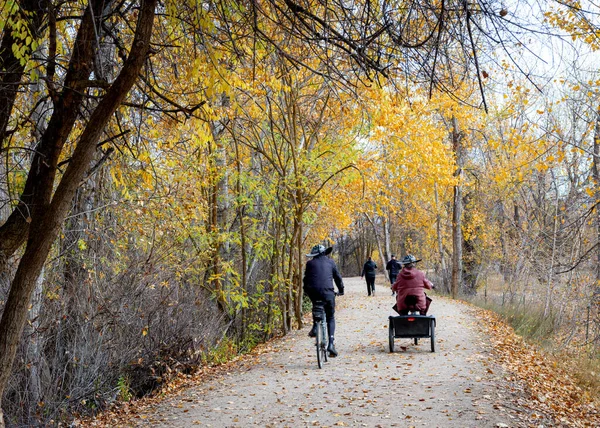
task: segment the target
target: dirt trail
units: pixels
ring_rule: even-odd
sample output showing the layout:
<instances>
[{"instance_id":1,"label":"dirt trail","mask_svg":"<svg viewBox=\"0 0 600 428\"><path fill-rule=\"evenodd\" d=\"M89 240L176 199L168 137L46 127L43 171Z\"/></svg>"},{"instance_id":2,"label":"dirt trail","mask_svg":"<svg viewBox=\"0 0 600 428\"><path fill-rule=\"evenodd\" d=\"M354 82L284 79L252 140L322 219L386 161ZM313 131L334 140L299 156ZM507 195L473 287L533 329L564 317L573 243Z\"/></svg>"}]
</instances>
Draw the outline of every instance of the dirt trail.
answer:
<instances>
[{"instance_id":1,"label":"dirt trail","mask_svg":"<svg viewBox=\"0 0 600 428\"><path fill-rule=\"evenodd\" d=\"M388 317L394 302L388 287L377 284L376 297L366 297L366 284L359 278L345 278L346 295L338 298L336 346L340 356L331 360L320 371L317 366L313 340L307 337L308 328L295 332L273 344L273 351L262 354L252 361L245 360L233 365L230 371L184 391L142 414L133 425L176 427L199 426L221 427L274 426L280 427L325 426L407 427L412 426L443 427L512 427L529 425L520 420L519 412L510 408L507 390L502 381L502 370L492 360L488 341L479 330L469 307L461 303L435 296L430 311L437 319L435 354L430 351L430 341L424 338L416 347L409 339L396 339L396 353L388 353Z\"/></svg>"}]
</instances>

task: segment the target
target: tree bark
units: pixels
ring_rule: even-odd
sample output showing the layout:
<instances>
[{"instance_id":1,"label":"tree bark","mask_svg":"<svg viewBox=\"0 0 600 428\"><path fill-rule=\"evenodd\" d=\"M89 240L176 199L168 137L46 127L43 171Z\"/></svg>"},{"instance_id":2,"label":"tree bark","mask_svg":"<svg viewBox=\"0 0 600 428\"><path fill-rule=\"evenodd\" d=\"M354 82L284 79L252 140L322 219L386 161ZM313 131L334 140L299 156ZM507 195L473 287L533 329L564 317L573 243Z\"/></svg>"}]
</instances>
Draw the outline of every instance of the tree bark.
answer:
<instances>
[{"instance_id":1,"label":"tree bark","mask_svg":"<svg viewBox=\"0 0 600 428\"><path fill-rule=\"evenodd\" d=\"M438 187L436 182L434 187L434 191L436 214L436 228L437 240L438 252L440 259L440 265L443 289L450 293L450 288L448 278L448 272L444 249L443 244L442 229L441 224L441 216L439 206L439 202Z\"/></svg>"},{"instance_id":2,"label":"tree bark","mask_svg":"<svg viewBox=\"0 0 600 428\"><path fill-rule=\"evenodd\" d=\"M600 106L597 110L593 143L593 149L592 172L594 191L593 190L596 215L596 252L595 275L595 284L592 301L594 312L593 312L596 316L596 322L600 324L600 208L598 204L600 203Z\"/></svg>"},{"instance_id":3,"label":"tree bark","mask_svg":"<svg viewBox=\"0 0 600 428\"><path fill-rule=\"evenodd\" d=\"M41 371L43 353L42 338L39 331L40 323L40 316L43 304L43 295L44 269L43 269L37 280L31 303L31 308L28 314L28 319L29 333L29 337L26 356L28 364L30 368L29 373L29 381L28 390L30 399L32 403L39 403L42 399L42 384L40 375ZM35 415L29 415L32 417Z\"/></svg>"},{"instance_id":4,"label":"tree bark","mask_svg":"<svg viewBox=\"0 0 600 428\"><path fill-rule=\"evenodd\" d=\"M389 282L389 272L385 268L387 264L391 259L391 237L390 224L389 217L390 219L389 212L387 216L383 217L384 225L384 238L385 254L385 258L384 263L382 267L386 278Z\"/></svg>"},{"instance_id":5,"label":"tree bark","mask_svg":"<svg viewBox=\"0 0 600 428\"><path fill-rule=\"evenodd\" d=\"M101 0L91 0L85 11L75 40L69 65L63 85L64 89L60 97L55 104L53 114L36 150L23 191L18 204L4 224L0 228L0 257L10 258L26 241L33 213L37 208L43 210L45 206L49 205L54 187L58 161L64 145L68 138L78 117L85 95L86 86L93 67L95 52L94 46L96 25L99 25L102 9L109 2Z\"/></svg>"},{"instance_id":6,"label":"tree bark","mask_svg":"<svg viewBox=\"0 0 600 428\"><path fill-rule=\"evenodd\" d=\"M382 264L384 269L386 263L384 259L384 255L382 250L381 241L378 233L377 228L374 222L369 216L366 212L365 216L371 225L373 229L376 241L376 243L380 257L380 261ZM361 264L360 268L362 269ZM370 251L369 254L370 256Z\"/></svg>"},{"instance_id":7,"label":"tree bark","mask_svg":"<svg viewBox=\"0 0 600 428\"><path fill-rule=\"evenodd\" d=\"M241 287L240 287L244 294L244 298L247 298L248 291L247 288L247 266L246 235L245 222L244 218L245 214L245 202L242 202L242 186L241 182L242 178L242 172L239 148L238 140L234 137L234 143L237 175L236 180L236 204L237 216L239 217L240 229L241 269ZM245 338L247 319L247 311L245 306L242 306L241 315L241 336Z\"/></svg>"},{"instance_id":8,"label":"tree bark","mask_svg":"<svg viewBox=\"0 0 600 428\"><path fill-rule=\"evenodd\" d=\"M550 265L548 269L546 287L546 297L543 317L547 317L550 313L553 292L554 290L554 264L556 256L557 237L559 220L558 218L559 204L559 193L557 180L552 173L555 190L555 203L554 218L551 253Z\"/></svg>"},{"instance_id":9,"label":"tree bark","mask_svg":"<svg viewBox=\"0 0 600 428\"><path fill-rule=\"evenodd\" d=\"M304 230L302 220L300 219L298 227L298 235L296 241L296 255L295 259L296 263L295 274L294 276L296 292L296 317L298 328L299 329L303 328L302 312L303 294L303 274L302 267L303 269L302 247Z\"/></svg>"},{"instance_id":10,"label":"tree bark","mask_svg":"<svg viewBox=\"0 0 600 428\"><path fill-rule=\"evenodd\" d=\"M72 199L94 156L99 138L108 122L135 82L147 56L152 31L157 0L142 0L134 39L127 59L120 73L92 114L88 123L78 141L66 170L52 197L43 189L37 188L35 194L36 208L32 213L30 231L25 250L16 272L0 322L0 396L2 396L10 376L17 348L27 317L29 303L37 280L70 206ZM72 63L73 68L87 67L87 64ZM54 179L55 170L45 177L45 180ZM84 44L91 44L95 40L91 36ZM49 127L46 134L57 129Z\"/></svg>"},{"instance_id":11,"label":"tree bark","mask_svg":"<svg viewBox=\"0 0 600 428\"><path fill-rule=\"evenodd\" d=\"M459 131L457 119L453 116L452 119L452 140L453 148L456 158L457 168L455 175L457 179L457 183L454 187L453 210L452 228L453 244L452 271L452 280L451 285L452 297L456 298L462 282L462 205L462 183L461 185L463 163L462 150L461 144L462 136Z\"/></svg>"}]
</instances>

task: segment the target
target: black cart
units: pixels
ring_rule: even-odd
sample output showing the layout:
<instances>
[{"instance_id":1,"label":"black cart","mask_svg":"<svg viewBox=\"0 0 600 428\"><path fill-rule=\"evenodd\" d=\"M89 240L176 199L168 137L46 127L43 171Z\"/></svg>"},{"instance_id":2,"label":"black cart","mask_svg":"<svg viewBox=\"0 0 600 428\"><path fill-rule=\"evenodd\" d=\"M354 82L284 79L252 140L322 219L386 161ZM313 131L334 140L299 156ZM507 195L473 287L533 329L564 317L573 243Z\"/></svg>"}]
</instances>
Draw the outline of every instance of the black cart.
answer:
<instances>
[{"instance_id":1,"label":"black cart","mask_svg":"<svg viewBox=\"0 0 600 428\"><path fill-rule=\"evenodd\" d=\"M418 340L424 338L430 338L431 346L431 352L435 352L435 330L436 320L434 316L430 315L402 315L398 316L389 316L389 351L394 353L394 340L397 338L405 338L414 339L415 346L418 344Z\"/></svg>"}]
</instances>

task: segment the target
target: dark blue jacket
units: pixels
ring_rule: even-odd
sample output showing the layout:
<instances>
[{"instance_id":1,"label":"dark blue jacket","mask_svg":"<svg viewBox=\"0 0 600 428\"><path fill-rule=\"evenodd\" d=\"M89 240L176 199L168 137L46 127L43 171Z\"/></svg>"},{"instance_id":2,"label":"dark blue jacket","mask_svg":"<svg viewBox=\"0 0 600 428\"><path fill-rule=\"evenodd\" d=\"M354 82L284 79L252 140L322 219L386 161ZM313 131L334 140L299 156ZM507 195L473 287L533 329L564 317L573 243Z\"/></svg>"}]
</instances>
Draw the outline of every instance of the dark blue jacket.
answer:
<instances>
[{"instance_id":1,"label":"dark blue jacket","mask_svg":"<svg viewBox=\"0 0 600 428\"><path fill-rule=\"evenodd\" d=\"M344 287L341 275L337 269L335 262L330 258L324 255L319 255L307 261L303 280L304 290L309 297L314 296L321 296L329 294L334 295L333 281L334 281L341 295L344 291Z\"/></svg>"},{"instance_id":2,"label":"dark blue jacket","mask_svg":"<svg viewBox=\"0 0 600 428\"><path fill-rule=\"evenodd\" d=\"M376 272L377 266L372 260L365 262L361 276L365 276L370 278L374 278L376 276Z\"/></svg>"},{"instance_id":3,"label":"dark blue jacket","mask_svg":"<svg viewBox=\"0 0 600 428\"><path fill-rule=\"evenodd\" d=\"M396 275L401 271L402 267L399 262L395 259L391 259L387 264L386 266L386 270L390 271L390 275Z\"/></svg>"}]
</instances>

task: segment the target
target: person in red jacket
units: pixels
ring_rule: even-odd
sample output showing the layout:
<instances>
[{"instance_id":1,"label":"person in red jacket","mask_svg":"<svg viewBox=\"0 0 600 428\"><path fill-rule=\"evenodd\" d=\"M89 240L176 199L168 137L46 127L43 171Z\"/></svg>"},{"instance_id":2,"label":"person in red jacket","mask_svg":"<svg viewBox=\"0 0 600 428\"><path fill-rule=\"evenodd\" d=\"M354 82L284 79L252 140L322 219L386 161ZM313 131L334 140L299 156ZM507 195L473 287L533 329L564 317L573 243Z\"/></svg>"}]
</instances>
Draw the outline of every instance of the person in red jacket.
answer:
<instances>
[{"instance_id":1,"label":"person in red jacket","mask_svg":"<svg viewBox=\"0 0 600 428\"><path fill-rule=\"evenodd\" d=\"M425 276L423 272L415 268L415 264L419 261L413 255L407 255L401 261L403 267L391 289L396 293L396 298L397 304L396 311L402 315L408 314L408 306L405 300L407 296L416 296L416 301L415 305L422 315L425 315L428 307L425 293L425 289L434 289L433 285Z\"/></svg>"}]
</instances>

